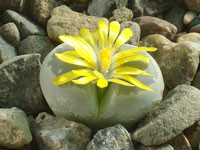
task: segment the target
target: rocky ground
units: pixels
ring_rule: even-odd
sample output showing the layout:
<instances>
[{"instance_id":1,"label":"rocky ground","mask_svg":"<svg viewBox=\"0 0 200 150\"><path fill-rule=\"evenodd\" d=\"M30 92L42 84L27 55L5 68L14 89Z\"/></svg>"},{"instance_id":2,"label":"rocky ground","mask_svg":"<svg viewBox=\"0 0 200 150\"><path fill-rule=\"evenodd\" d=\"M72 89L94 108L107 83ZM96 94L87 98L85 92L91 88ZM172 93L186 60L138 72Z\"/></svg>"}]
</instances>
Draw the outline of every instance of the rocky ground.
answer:
<instances>
[{"instance_id":1,"label":"rocky ground","mask_svg":"<svg viewBox=\"0 0 200 150\"><path fill-rule=\"evenodd\" d=\"M198 69L200 52L200 0L87 0L0 0L0 112L0 150L107 150L200 150L200 70ZM71 35L77 35L79 30L84 27L91 30L97 28L97 21L101 20L110 21L115 20L120 22L122 29L129 26L133 31L135 36L130 39L129 43L138 46L153 46L159 48L152 55L159 65L163 74L165 85L164 97L159 107L145 119L140 122L139 125L128 131L120 124L115 126L100 130L96 134L92 134L91 129L82 124L60 118L54 116L46 103L41 91L39 81L39 73L42 62L44 58L53 48L59 44L58 35L64 34Z\"/></svg>"}]
</instances>

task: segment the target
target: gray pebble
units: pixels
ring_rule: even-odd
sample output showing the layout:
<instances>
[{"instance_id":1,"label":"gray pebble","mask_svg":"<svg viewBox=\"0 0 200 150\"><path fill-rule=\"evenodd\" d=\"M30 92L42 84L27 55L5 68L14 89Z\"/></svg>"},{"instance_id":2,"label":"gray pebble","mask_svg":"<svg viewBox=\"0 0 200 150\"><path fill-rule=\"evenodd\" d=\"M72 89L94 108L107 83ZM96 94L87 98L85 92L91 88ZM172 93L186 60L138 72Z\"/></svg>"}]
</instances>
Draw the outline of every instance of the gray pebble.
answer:
<instances>
[{"instance_id":1,"label":"gray pebble","mask_svg":"<svg viewBox=\"0 0 200 150\"><path fill-rule=\"evenodd\" d=\"M133 19L133 14L132 10L129 9L125 7L120 7L122 8L115 9L113 12L113 16L114 20L120 22L120 23L124 21L131 21L132 17Z\"/></svg>"}]
</instances>

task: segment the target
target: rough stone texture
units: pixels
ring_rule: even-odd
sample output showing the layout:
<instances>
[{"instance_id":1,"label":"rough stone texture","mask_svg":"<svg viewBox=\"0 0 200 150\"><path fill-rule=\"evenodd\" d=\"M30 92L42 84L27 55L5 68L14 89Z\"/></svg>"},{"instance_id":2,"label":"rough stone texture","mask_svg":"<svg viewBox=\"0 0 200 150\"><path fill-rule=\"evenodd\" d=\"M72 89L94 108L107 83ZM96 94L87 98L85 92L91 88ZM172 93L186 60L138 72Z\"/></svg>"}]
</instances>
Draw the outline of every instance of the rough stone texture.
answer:
<instances>
[{"instance_id":1,"label":"rough stone texture","mask_svg":"<svg viewBox=\"0 0 200 150\"><path fill-rule=\"evenodd\" d=\"M133 19L133 21L138 23L140 25L141 31L141 36L142 38L148 35L155 34L161 34L165 36L170 39L173 39L177 31L177 27L174 25L166 21L155 17L148 16L144 16L142 17L138 17Z\"/></svg>"},{"instance_id":2,"label":"rough stone texture","mask_svg":"<svg viewBox=\"0 0 200 150\"><path fill-rule=\"evenodd\" d=\"M136 23L131 21L124 21L126 22L122 22L121 25L121 30L123 30L123 29L128 27L129 28L133 31L133 35L128 42L128 43L133 45L138 46L140 38L141 32L140 26Z\"/></svg>"},{"instance_id":3,"label":"rough stone texture","mask_svg":"<svg viewBox=\"0 0 200 150\"><path fill-rule=\"evenodd\" d=\"M191 32L195 32L200 33L200 24L194 26L188 31Z\"/></svg>"},{"instance_id":4,"label":"rough stone texture","mask_svg":"<svg viewBox=\"0 0 200 150\"><path fill-rule=\"evenodd\" d=\"M88 145L86 149L87 150L123 150L121 149L128 150L134 150L133 144L131 140L130 136L128 132L122 125L119 124L112 127L109 127L98 131Z\"/></svg>"},{"instance_id":5,"label":"rough stone texture","mask_svg":"<svg viewBox=\"0 0 200 150\"><path fill-rule=\"evenodd\" d=\"M0 108L0 145L3 146L10 148L19 148L26 144L30 143L32 140L32 136L29 127L28 121L25 113L21 110L17 108L13 107L14 108L8 109Z\"/></svg>"},{"instance_id":6,"label":"rough stone texture","mask_svg":"<svg viewBox=\"0 0 200 150\"><path fill-rule=\"evenodd\" d=\"M183 41L188 41L198 43L200 42L200 33L187 33L185 34L184 34L178 37L176 41L178 43L185 42Z\"/></svg>"},{"instance_id":7,"label":"rough stone texture","mask_svg":"<svg viewBox=\"0 0 200 150\"><path fill-rule=\"evenodd\" d=\"M160 105L140 126L132 135L133 140L139 141L140 142L147 146L154 145L159 145L167 142L172 139L178 135L185 129L189 127L193 124L198 120L200 119L200 91L196 88L189 85L183 84L184 85L179 85L175 88L169 92Z\"/></svg>"},{"instance_id":8,"label":"rough stone texture","mask_svg":"<svg viewBox=\"0 0 200 150\"><path fill-rule=\"evenodd\" d=\"M164 19L169 22L173 24L177 27L177 31L180 32L182 30L183 26L183 19L186 12L187 11L185 7L177 5L176 5L164 14Z\"/></svg>"},{"instance_id":9,"label":"rough stone texture","mask_svg":"<svg viewBox=\"0 0 200 150\"><path fill-rule=\"evenodd\" d=\"M0 65L0 78L1 76L0 85L0 107L2 107L7 108L16 106L17 107L23 110L27 113L30 114L38 112L43 110L46 106L43 101L42 93L40 88L39 79L39 73L41 65L40 60L40 55L38 54L30 54L26 55L23 55L14 57L4 62Z\"/></svg>"},{"instance_id":10,"label":"rough stone texture","mask_svg":"<svg viewBox=\"0 0 200 150\"><path fill-rule=\"evenodd\" d=\"M20 39L20 34L18 29L14 23L8 23L0 27L0 34L11 44L15 47L17 47L20 42L21 38Z\"/></svg>"},{"instance_id":11,"label":"rough stone texture","mask_svg":"<svg viewBox=\"0 0 200 150\"><path fill-rule=\"evenodd\" d=\"M50 18L51 12L54 8L58 6L63 4L63 1L61 0L31 0L30 3L30 7L29 11L31 15L31 17L37 21L39 23L43 25L46 25L49 18Z\"/></svg>"},{"instance_id":12,"label":"rough stone texture","mask_svg":"<svg viewBox=\"0 0 200 150\"><path fill-rule=\"evenodd\" d=\"M132 10L129 9L125 7L120 7L122 8L115 9L113 12L113 16L114 20L120 22L120 23L126 21L131 21L132 17L133 19L133 14Z\"/></svg>"},{"instance_id":13,"label":"rough stone texture","mask_svg":"<svg viewBox=\"0 0 200 150\"><path fill-rule=\"evenodd\" d=\"M9 9L15 10L21 12L23 11L26 0L0 0L0 5L1 3L0 7L0 11L3 11Z\"/></svg>"},{"instance_id":14,"label":"rough stone texture","mask_svg":"<svg viewBox=\"0 0 200 150\"><path fill-rule=\"evenodd\" d=\"M40 113L37 117L35 121L32 121L32 128L31 128L33 135L36 139L37 147L38 145L37 150L84 150L88 143L90 139L91 134L91 130L87 127L85 125L70 121L60 118L54 117L46 113Z\"/></svg>"},{"instance_id":15,"label":"rough stone texture","mask_svg":"<svg viewBox=\"0 0 200 150\"><path fill-rule=\"evenodd\" d=\"M184 134L181 134L179 135L171 141L169 142L171 146L172 145L174 149L175 150L192 150L192 148L188 140L185 136Z\"/></svg>"},{"instance_id":16,"label":"rough stone texture","mask_svg":"<svg viewBox=\"0 0 200 150\"><path fill-rule=\"evenodd\" d=\"M43 60L46 56L54 47L54 46L51 42L47 36L43 36L33 35L34 36L30 36L25 39L21 42L19 46L18 53L22 55L23 54L28 54L37 53L41 54L41 58L42 62Z\"/></svg>"},{"instance_id":17,"label":"rough stone texture","mask_svg":"<svg viewBox=\"0 0 200 150\"><path fill-rule=\"evenodd\" d=\"M29 36L32 35L45 35L45 33L44 29L39 26L29 19L22 15L18 13L11 10L6 10L5 12L4 10L3 17L2 15L4 23L12 22L15 23L15 24L19 30L20 34L22 38L23 39L24 39Z\"/></svg>"},{"instance_id":18,"label":"rough stone texture","mask_svg":"<svg viewBox=\"0 0 200 150\"><path fill-rule=\"evenodd\" d=\"M192 11L187 11L189 12L185 13L183 21L185 25L186 25L193 21L194 19L197 15L196 13Z\"/></svg>"},{"instance_id":19,"label":"rough stone texture","mask_svg":"<svg viewBox=\"0 0 200 150\"><path fill-rule=\"evenodd\" d=\"M171 145L167 144L164 145L155 147L144 146L144 145L137 147L137 150L174 150L174 149Z\"/></svg>"},{"instance_id":20,"label":"rough stone texture","mask_svg":"<svg viewBox=\"0 0 200 150\"><path fill-rule=\"evenodd\" d=\"M11 44L9 44L0 34L0 63L5 61L17 55L16 50Z\"/></svg>"},{"instance_id":21,"label":"rough stone texture","mask_svg":"<svg viewBox=\"0 0 200 150\"><path fill-rule=\"evenodd\" d=\"M200 89L200 72L199 70L196 74L192 83L192 85L199 89Z\"/></svg>"},{"instance_id":22,"label":"rough stone texture","mask_svg":"<svg viewBox=\"0 0 200 150\"><path fill-rule=\"evenodd\" d=\"M185 4L189 10L193 11L197 13L200 13L200 1L198 0L184 0L185 2Z\"/></svg>"},{"instance_id":23,"label":"rough stone texture","mask_svg":"<svg viewBox=\"0 0 200 150\"><path fill-rule=\"evenodd\" d=\"M126 6L128 2L128 0L92 0L89 4L88 9L88 13L91 15L96 16L103 17L107 16L111 11L112 13L113 8L115 8L126 7Z\"/></svg>"},{"instance_id":24,"label":"rough stone texture","mask_svg":"<svg viewBox=\"0 0 200 150\"><path fill-rule=\"evenodd\" d=\"M64 5L63 5L56 8L52 11L50 20L48 22L47 26L47 30L49 38L55 41L60 42L60 41L58 38L58 36L64 34L73 36L74 35L78 35L81 28L86 28L90 30L94 30L98 28L97 22L100 20L103 20L107 22L107 19L103 18L96 17L92 16L88 16L71 10L71 9Z\"/></svg>"},{"instance_id":25,"label":"rough stone texture","mask_svg":"<svg viewBox=\"0 0 200 150\"><path fill-rule=\"evenodd\" d=\"M159 49L155 52L151 53L151 54L157 62L159 65L163 74L164 80L166 85L170 88L172 88L180 84L190 84L194 77L196 73L199 62L199 46L195 43L189 41L185 41L177 44L170 42L168 39L164 38L160 35L152 35L145 38L144 38L140 44L140 46L153 46L158 48Z\"/></svg>"}]
</instances>

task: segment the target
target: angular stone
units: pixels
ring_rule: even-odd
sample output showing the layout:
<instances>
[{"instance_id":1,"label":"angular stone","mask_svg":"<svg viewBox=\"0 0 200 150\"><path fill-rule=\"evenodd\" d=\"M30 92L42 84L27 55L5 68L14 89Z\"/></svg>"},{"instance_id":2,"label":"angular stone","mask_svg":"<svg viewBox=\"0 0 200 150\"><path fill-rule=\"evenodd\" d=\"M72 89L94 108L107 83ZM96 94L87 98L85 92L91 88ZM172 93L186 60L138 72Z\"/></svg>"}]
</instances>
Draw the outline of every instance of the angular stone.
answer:
<instances>
[{"instance_id":1,"label":"angular stone","mask_svg":"<svg viewBox=\"0 0 200 150\"><path fill-rule=\"evenodd\" d=\"M188 140L185 136L184 134L181 134L179 135L175 138L169 142L172 146L173 146L174 150L192 150L192 148Z\"/></svg>"},{"instance_id":2,"label":"angular stone","mask_svg":"<svg viewBox=\"0 0 200 150\"><path fill-rule=\"evenodd\" d=\"M167 144L164 145L155 147L144 146L144 145L137 147L137 150L174 150L174 149L171 145Z\"/></svg>"},{"instance_id":3,"label":"angular stone","mask_svg":"<svg viewBox=\"0 0 200 150\"><path fill-rule=\"evenodd\" d=\"M185 2L185 4L189 10L193 11L197 13L200 13L200 1L198 0L184 0Z\"/></svg>"},{"instance_id":4,"label":"angular stone","mask_svg":"<svg viewBox=\"0 0 200 150\"><path fill-rule=\"evenodd\" d=\"M21 12L23 11L26 1L27 0L13 0L15 1L11 0L0 0L0 5L1 3L0 7L0 11L3 11L9 9L15 10Z\"/></svg>"},{"instance_id":5,"label":"angular stone","mask_svg":"<svg viewBox=\"0 0 200 150\"><path fill-rule=\"evenodd\" d=\"M45 32L43 28L39 26L35 23L29 19L22 15L14 11L10 10L6 10L6 12L5 10L2 17L5 24L6 23L11 22L15 23L15 24L19 30L20 34L22 38L23 39L24 39L29 36L32 35L45 35Z\"/></svg>"},{"instance_id":6,"label":"angular stone","mask_svg":"<svg viewBox=\"0 0 200 150\"><path fill-rule=\"evenodd\" d=\"M13 23L8 23L0 27L0 34L11 44L15 47L17 47L21 40L19 31L15 24Z\"/></svg>"},{"instance_id":7,"label":"angular stone","mask_svg":"<svg viewBox=\"0 0 200 150\"><path fill-rule=\"evenodd\" d=\"M86 146L90 139L91 134L91 130L87 127L85 125L70 121L60 118L54 117L44 112L38 115L35 121L32 121L32 125L31 129L34 137L35 137L38 148L37 150L84 150Z\"/></svg>"},{"instance_id":8,"label":"angular stone","mask_svg":"<svg viewBox=\"0 0 200 150\"><path fill-rule=\"evenodd\" d=\"M133 144L131 140L130 136L128 132L122 125L119 124L112 127L110 127L100 130L95 134L93 138L89 143L86 149L87 150L123 150L121 149L128 150L134 150Z\"/></svg>"},{"instance_id":9,"label":"angular stone","mask_svg":"<svg viewBox=\"0 0 200 150\"><path fill-rule=\"evenodd\" d=\"M177 30L177 27L174 25L166 21L155 17L148 16L144 16L142 17L138 17L133 19L133 21L138 23L140 25L141 31L141 36L142 38L148 35L155 34L161 34L165 36L170 39L173 39L176 34Z\"/></svg>"},{"instance_id":10,"label":"angular stone","mask_svg":"<svg viewBox=\"0 0 200 150\"><path fill-rule=\"evenodd\" d=\"M133 19L133 14L132 10L129 9L125 7L120 7L122 8L115 9L113 12L113 16L114 20L120 22L120 23L126 21L131 21L132 17Z\"/></svg>"},{"instance_id":11,"label":"angular stone","mask_svg":"<svg viewBox=\"0 0 200 150\"><path fill-rule=\"evenodd\" d=\"M41 65L40 60L40 55L38 54L29 54L27 55L23 55L14 57L4 62L0 65L0 78L1 76L0 85L0 107L8 108L9 107L17 107L25 111L26 113L31 114L41 111L45 108L47 107L43 100L42 92L41 91L39 81L39 73Z\"/></svg>"},{"instance_id":12,"label":"angular stone","mask_svg":"<svg viewBox=\"0 0 200 150\"><path fill-rule=\"evenodd\" d=\"M68 7L64 5L57 7L56 7L52 12L50 20L48 22L47 27L48 37L54 41L61 42L58 38L59 35L71 35L71 36L75 35L79 35L79 30L82 28L86 28L90 30L94 30L98 28L97 22L100 20L104 20L104 21L108 22L106 18L101 18L92 16L88 16L84 14L75 12L73 11Z\"/></svg>"},{"instance_id":13,"label":"angular stone","mask_svg":"<svg viewBox=\"0 0 200 150\"><path fill-rule=\"evenodd\" d=\"M63 1L61 0L31 0L30 3L30 7L29 11L31 15L31 17L37 21L39 23L43 25L46 25L48 20L49 19L51 15L51 11L56 7L63 4Z\"/></svg>"},{"instance_id":14,"label":"angular stone","mask_svg":"<svg viewBox=\"0 0 200 150\"><path fill-rule=\"evenodd\" d=\"M184 84L183 85L179 85L168 93L167 95L161 103L159 107L146 119L132 135L132 139L140 142L148 146L155 145L159 145L167 142L171 140L178 135L184 130L189 127L193 124L198 120L200 119L200 92L197 88Z\"/></svg>"},{"instance_id":15,"label":"angular stone","mask_svg":"<svg viewBox=\"0 0 200 150\"><path fill-rule=\"evenodd\" d=\"M5 61L17 55L16 49L10 44L0 35L0 63Z\"/></svg>"},{"instance_id":16,"label":"angular stone","mask_svg":"<svg viewBox=\"0 0 200 150\"><path fill-rule=\"evenodd\" d=\"M124 21L126 22L122 22L121 25L121 30L123 30L123 29L128 27L129 28L133 31L133 35L128 42L129 44L133 45L138 46L140 38L141 32L140 26L136 23L131 21Z\"/></svg>"},{"instance_id":17,"label":"angular stone","mask_svg":"<svg viewBox=\"0 0 200 150\"><path fill-rule=\"evenodd\" d=\"M0 108L0 145L3 146L10 148L19 148L26 144L29 144L32 140L32 136L29 127L28 120L25 113L21 110L17 108L13 107L14 108L8 109Z\"/></svg>"},{"instance_id":18,"label":"angular stone","mask_svg":"<svg viewBox=\"0 0 200 150\"><path fill-rule=\"evenodd\" d=\"M150 54L155 58L160 67L166 84L169 88L172 88L180 84L190 84L194 77L196 73L198 67L199 61L199 48L198 44L188 41L186 41L176 44L163 37L161 39L161 35L152 35L145 38L144 38L140 44L140 46L153 46L158 48L159 49L155 52Z\"/></svg>"},{"instance_id":19,"label":"angular stone","mask_svg":"<svg viewBox=\"0 0 200 150\"><path fill-rule=\"evenodd\" d=\"M188 31L191 32L195 32L200 33L200 24L194 26Z\"/></svg>"},{"instance_id":20,"label":"angular stone","mask_svg":"<svg viewBox=\"0 0 200 150\"><path fill-rule=\"evenodd\" d=\"M88 13L93 16L105 17L106 16L111 12L112 12L113 8L115 8L126 7L126 6L128 2L128 0L92 0L89 4L88 9Z\"/></svg>"},{"instance_id":21,"label":"angular stone","mask_svg":"<svg viewBox=\"0 0 200 150\"><path fill-rule=\"evenodd\" d=\"M191 22L193 22L191 21L195 19L194 18L198 15L196 13L192 11L187 11L189 12L185 13L184 17L184 21L183 19L185 25L189 24Z\"/></svg>"},{"instance_id":22,"label":"angular stone","mask_svg":"<svg viewBox=\"0 0 200 150\"><path fill-rule=\"evenodd\" d=\"M24 54L28 54L37 53L41 54L41 61L43 61L43 60L46 56L54 47L54 46L51 42L47 36L46 36L32 35L34 36L30 36L23 40L20 44L18 49L18 53L21 55Z\"/></svg>"}]
</instances>

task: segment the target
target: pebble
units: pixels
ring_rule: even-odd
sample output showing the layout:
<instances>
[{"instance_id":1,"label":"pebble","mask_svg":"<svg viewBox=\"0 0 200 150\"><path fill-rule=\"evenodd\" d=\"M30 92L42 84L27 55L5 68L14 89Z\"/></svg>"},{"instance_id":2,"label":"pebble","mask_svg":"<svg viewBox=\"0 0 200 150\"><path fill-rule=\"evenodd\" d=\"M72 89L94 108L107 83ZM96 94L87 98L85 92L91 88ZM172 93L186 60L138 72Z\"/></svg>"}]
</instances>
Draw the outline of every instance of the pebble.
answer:
<instances>
[{"instance_id":1,"label":"pebble","mask_svg":"<svg viewBox=\"0 0 200 150\"><path fill-rule=\"evenodd\" d=\"M91 137L91 130L87 127L85 125L70 121L66 120L62 118L58 118L50 115L44 112L40 113L34 121L32 121L31 126L31 130L36 141L38 148L37 150L84 150Z\"/></svg>"},{"instance_id":2,"label":"pebble","mask_svg":"<svg viewBox=\"0 0 200 150\"><path fill-rule=\"evenodd\" d=\"M1 3L0 7L0 11L3 11L9 9L15 10L21 12L23 11L26 1L27 0L13 0L15 1L11 0L0 0L0 5Z\"/></svg>"},{"instance_id":3,"label":"pebble","mask_svg":"<svg viewBox=\"0 0 200 150\"><path fill-rule=\"evenodd\" d=\"M128 27L129 28L133 31L133 35L128 42L129 44L133 45L138 46L140 38L141 32L140 26L136 23L131 21L125 21L121 23L121 30L123 30L123 29Z\"/></svg>"},{"instance_id":4,"label":"pebble","mask_svg":"<svg viewBox=\"0 0 200 150\"><path fill-rule=\"evenodd\" d=\"M158 48L159 49L155 52L151 53L151 54L157 62L160 67L163 74L164 80L166 85L170 88L172 88L180 84L191 84L191 82L196 74L199 62L199 45L195 43L189 41L185 41L177 44L169 41L169 40L165 38L160 35L150 35L145 38L140 42L140 46L153 46Z\"/></svg>"},{"instance_id":5,"label":"pebble","mask_svg":"<svg viewBox=\"0 0 200 150\"><path fill-rule=\"evenodd\" d=\"M87 150L134 150L133 144L131 140L131 138L128 132L122 125L119 124L117 125L100 130L95 134L93 138L89 143L86 149Z\"/></svg>"},{"instance_id":6,"label":"pebble","mask_svg":"<svg viewBox=\"0 0 200 150\"><path fill-rule=\"evenodd\" d=\"M51 15L51 12L54 8L59 6L63 4L63 1L61 0L31 0L30 3L30 7L29 11L31 15L31 17L39 23L45 26L46 26L47 22Z\"/></svg>"},{"instance_id":7,"label":"pebble","mask_svg":"<svg viewBox=\"0 0 200 150\"><path fill-rule=\"evenodd\" d=\"M68 35L72 36L75 35L79 35L79 30L82 28L86 28L90 30L94 30L98 28L97 22L100 20L104 20L104 21L108 22L106 18L102 18L93 16L88 16L84 14L73 11L68 7L64 5L57 7L52 11L50 20L48 21L47 26L47 32L50 39L54 41L61 42L58 38L59 35Z\"/></svg>"},{"instance_id":8,"label":"pebble","mask_svg":"<svg viewBox=\"0 0 200 150\"><path fill-rule=\"evenodd\" d=\"M195 26L200 24L200 14L196 16L186 27L186 29L190 31L191 33L191 28Z\"/></svg>"},{"instance_id":9,"label":"pebble","mask_svg":"<svg viewBox=\"0 0 200 150\"><path fill-rule=\"evenodd\" d=\"M45 35L45 32L43 28L39 26L35 23L29 19L22 15L14 11L10 10L5 10L7 11L4 11L2 18L3 18L3 22L6 23L11 22L15 23L15 24L17 27L20 33L22 39L24 39L29 36L32 35Z\"/></svg>"},{"instance_id":10,"label":"pebble","mask_svg":"<svg viewBox=\"0 0 200 150\"><path fill-rule=\"evenodd\" d=\"M200 24L194 26L188 31L191 32L195 32L200 33Z\"/></svg>"},{"instance_id":11,"label":"pebble","mask_svg":"<svg viewBox=\"0 0 200 150\"><path fill-rule=\"evenodd\" d=\"M194 19L197 15L196 13L192 11L187 11L189 12L185 13L183 21L185 25L186 25L193 21Z\"/></svg>"},{"instance_id":12,"label":"pebble","mask_svg":"<svg viewBox=\"0 0 200 150\"><path fill-rule=\"evenodd\" d=\"M32 136L30 131L29 126L28 120L25 113L21 110L15 107L9 109L1 108L0 109L0 145L3 146L10 148L19 148L25 145L25 144L29 144L32 140Z\"/></svg>"},{"instance_id":13,"label":"pebble","mask_svg":"<svg viewBox=\"0 0 200 150\"><path fill-rule=\"evenodd\" d=\"M21 40L20 34L18 29L16 25L15 24L11 22L12 23L8 23L0 27L0 34L11 44L16 48L17 48Z\"/></svg>"},{"instance_id":14,"label":"pebble","mask_svg":"<svg viewBox=\"0 0 200 150\"><path fill-rule=\"evenodd\" d=\"M10 44L0 35L0 63L1 63L17 55L16 49Z\"/></svg>"},{"instance_id":15,"label":"pebble","mask_svg":"<svg viewBox=\"0 0 200 150\"><path fill-rule=\"evenodd\" d=\"M142 38L148 35L155 34L161 34L165 36L170 39L173 39L176 34L177 30L177 27L174 25L166 21L155 17L148 16L144 16L142 17L138 17L133 19L133 21L138 23L140 25L141 31L141 38Z\"/></svg>"},{"instance_id":16,"label":"pebble","mask_svg":"<svg viewBox=\"0 0 200 150\"><path fill-rule=\"evenodd\" d=\"M188 140L182 132L181 134L174 138L173 140L169 142L171 146L172 145L174 149L175 150L192 150L192 148Z\"/></svg>"},{"instance_id":17,"label":"pebble","mask_svg":"<svg viewBox=\"0 0 200 150\"><path fill-rule=\"evenodd\" d=\"M88 10L87 11L89 15L101 17L106 17L111 11L112 13L113 8L115 8L126 7L126 6L128 2L128 0L93 0L89 3L88 8Z\"/></svg>"},{"instance_id":18,"label":"pebble","mask_svg":"<svg viewBox=\"0 0 200 150\"><path fill-rule=\"evenodd\" d=\"M179 43L186 41L194 42L195 43L199 43L200 41L200 33L196 33L192 32L193 33L187 33L183 34L177 38L176 42Z\"/></svg>"},{"instance_id":19,"label":"pebble","mask_svg":"<svg viewBox=\"0 0 200 150\"><path fill-rule=\"evenodd\" d=\"M5 61L1 64L0 65L0 78L1 76L0 85L0 107L6 108L13 107L17 107L21 109L27 113L28 114L33 114L43 110L47 107L45 102L44 102L39 82L39 73L41 65L40 60L40 55L38 54L29 54L25 55L22 55L10 58L9 60Z\"/></svg>"},{"instance_id":20,"label":"pebble","mask_svg":"<svg viewBox=\"0 0 200 150\"><path fill-rule=\"evenodd\" d=\"M185 4L188 9L197 13L200 13L200 1L198 0L184 0Z\"/></svg>"},{"instance_id":21,"label":"pebble","mask_svg":"<svg viewBox=\"0 0 200 150\"><path fill-rule=\"evenodd\" d=\"M174 150L174 149L171 145L167 144L166 144L164 145L163 145L155 147L144 146L144 145L137 147L137 150Z\"/></svg>"},{"instance_id":22,"label":"pebble","mask_svg":"<svg viewBox=\"0 0 200 150\"><path fill-rule=\"evenodd\" d=\"M154 145L158 145L163 144L171 140L182 132L182 131L191 126L197 121L200 119L200 91L196 88L189 85L183 84L182 85L178 85L177 87L170 91L161 103L159 107L144 121L140 124L138 129L134 131L132 135L132 139L137 141L145 145L149 146Z\"/></svg>"},{"instance_id":23,"label":"pebble","mask_svg":"<svg viewBox=\"0 0 200 150\"><path fill-rule=\"evenodd\" d=\"M28 54L37 53L41 54L41 61L43 61L43 60L46 56L54 47L54 46L51 42L47 36L31 35L33 36L30 36L23 40L20 44L18 50L18 52L20 55L24 54Z\"/></svg>"},{"instance_id":24,"label":"pebble","mask_svg":"<svg viewBox=\"0 0 200 150\"><path fill-rule=\"evenodd\" d=\"M131 21L133 17L133 13L132 10L129 9L125 7L120 7L122 8L115 9L113 12L113 16L114 20L120 22L120 23L126 21Z\"/></svg>"}]
</instances>

